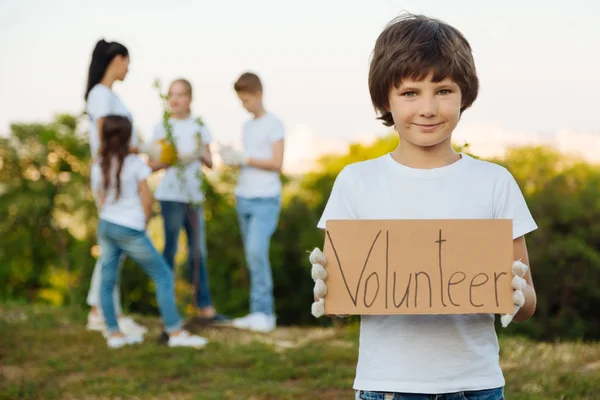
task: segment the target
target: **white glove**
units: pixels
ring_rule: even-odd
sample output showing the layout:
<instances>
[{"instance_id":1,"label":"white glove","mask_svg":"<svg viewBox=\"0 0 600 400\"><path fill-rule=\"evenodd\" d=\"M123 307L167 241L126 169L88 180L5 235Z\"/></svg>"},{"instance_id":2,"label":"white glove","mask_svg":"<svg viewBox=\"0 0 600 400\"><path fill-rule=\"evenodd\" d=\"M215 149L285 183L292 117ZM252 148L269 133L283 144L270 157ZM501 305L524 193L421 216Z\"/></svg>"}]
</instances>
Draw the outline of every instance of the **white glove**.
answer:
<instances>
[{"instance_id":1,"label":"white glove","mask_svg":"<svg viewBox=\"0 0 600 400\"><path fill-rule=\"evenodd\" d=\"M186 166L196 161L199 161L204 154L204 148L201 148L193 152L189 152L181 153L178 154L178 158L179 162L185 166Z\"/></svg>"},{"instance_id":2,"label":"white glove","mask_svg":"<svg viewBox=\"0 0 600 400\"><path fill-rule=\"evenodd\" d=\"M528 266L520 261L514 261L512 268L513 278L512 283L512 287L514 291L512 297L514 305L514 310L513 314L506 314L501 316L501 321L502 327L506 328L510 323L513 319L513 318L524 304L525 302L525 296L523 292L527 285L527 281L523 278L528 270Z\"/></svg>"},{"instance_id":3,"label":"white glove","mask_svg":"<svg viewBox=\"0 0 600 400\"><path fill-rule=\"evenodd\" d=\"M226 165L237 166L244 166L248 164L249 157L245 153L238 151L234 149L229 146L224 146L220 150L220 154L223 161Z\"/></svg>"},{"instance_id":4,"label":"white glove","mask_svg":"<svg viewBox=\"0 0 600 400\"><path fill-rule=\"evenodd\" d=\"M325 306L324 298L327 292L327 287L324 281L327 279L326 260L324 255L319 248L315 248L310 254L309 259L312 265L311 275L315 283L314 290L313 288L314 296L319 300L312 304L311 311L312 315L318 318L325 314Z\"/></svg>"}]
</instances>

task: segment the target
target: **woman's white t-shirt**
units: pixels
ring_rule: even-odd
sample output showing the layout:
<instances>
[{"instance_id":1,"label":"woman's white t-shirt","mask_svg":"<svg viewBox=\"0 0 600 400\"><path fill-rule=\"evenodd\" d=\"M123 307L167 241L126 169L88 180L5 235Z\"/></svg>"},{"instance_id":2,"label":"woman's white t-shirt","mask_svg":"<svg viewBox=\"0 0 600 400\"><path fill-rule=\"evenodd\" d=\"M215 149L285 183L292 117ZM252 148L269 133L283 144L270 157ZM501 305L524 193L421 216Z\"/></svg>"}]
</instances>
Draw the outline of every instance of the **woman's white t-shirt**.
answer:
<instances>
[{"instance_id":1,"label":"woman's white t-shirt","mask_svg":"<svg viewBox=\"0 0 600 400\"><path fill-rule=\"evenodd\" d=\"M97 126L97 120L108 115L117 115L127 117L132 123L132 129L131 146L138 146L138 141L133 124L133 119L132 115L120 98L109 88L102 84L97 84L91 90L88 95L86 109L90 123L89 130L89 142L93 159L97 158L100 148L100 138Z\"/></svg>"},{"instance_id":2,"label":"woman's white t-shirt","mask_svg":"<svg viewBox=\"0 0 600 400\"><path fill-rule=\"evenodd\" d=\"M344 219L511 219L513 223L513 238L517 238L537 229L520 189L510 172L500 165L474 159L464 153L460 160L448 166L432 169L414 169L399 164L389 154L376 159L346 166L337 177L318 227L325 230L327 220ZM366 315L361 317L359 356L354 386L355 390L433 394L497 388L505 384L499 361L499 348L494 325L494 314L470 314L466 315L398 315L384 316Z\"/></svg>"},{"instance_id":3,"label":"woman's white t-shirt","mask_svg":"<svg viewBox=\"0 0 600 400\"><path fill-rule=\"evenodd\" d=\"M167 168L166 172L154 194L155 198L160 201L171 201L185 203L196 203L204 201L204 195L201 190L202 176L202 162L199 160L191 163L184 167L182 172L178 166ZM198 145L203 146L212 142L212 137L208 128L204 124L200 124L194 116L183 120L170 118L169 122L177 150L179 154L195 152L199 151ZM155 125L153 132L153 142L157 140L165 138L167 134L162 120Z\"/></svg>"},{"instance_id":4,"label":"woman's white t-shirt","mask_svg":"<svg viewBox=\"0 0 600 400\"><path fill-rule=\"evenodd\" d=\"M104 193L104 204L100 210L100 219L137 230L143 231L146 227L146 218L140 196L139 191L139 183L144 180L151 174L151 170L139 156L130 153L124 160L120 175L120 191L118 199L115 199L116 191L116 162L113 162L111 173L111 183L106 193ZM99 162L97 161L92 165L91 176L92 188L95 194L104 191L104 180Z\"/></svg>"}]
</instances>

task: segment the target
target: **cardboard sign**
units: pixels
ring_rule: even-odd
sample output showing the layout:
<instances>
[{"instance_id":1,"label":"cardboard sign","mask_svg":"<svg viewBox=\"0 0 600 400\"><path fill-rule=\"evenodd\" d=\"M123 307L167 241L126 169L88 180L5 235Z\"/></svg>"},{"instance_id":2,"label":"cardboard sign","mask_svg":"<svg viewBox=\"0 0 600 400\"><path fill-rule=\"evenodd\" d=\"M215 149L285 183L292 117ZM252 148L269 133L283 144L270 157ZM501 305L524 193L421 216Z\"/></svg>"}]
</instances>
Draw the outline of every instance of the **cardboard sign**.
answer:
<instances>
[{"instance_id":1,"label":"cardboard sign","mask_svg":"<svg viewBox=\"0 0 600 400\"><path fill-rule=\"evenodd\" d=\"M327 262L327 294L325 298L325 314L368 314L375 315L398 314L434 314L513 313L511 280L513 259L512 220L332 220L327 222L324 252Z\"/></svg>"}]
</instances>

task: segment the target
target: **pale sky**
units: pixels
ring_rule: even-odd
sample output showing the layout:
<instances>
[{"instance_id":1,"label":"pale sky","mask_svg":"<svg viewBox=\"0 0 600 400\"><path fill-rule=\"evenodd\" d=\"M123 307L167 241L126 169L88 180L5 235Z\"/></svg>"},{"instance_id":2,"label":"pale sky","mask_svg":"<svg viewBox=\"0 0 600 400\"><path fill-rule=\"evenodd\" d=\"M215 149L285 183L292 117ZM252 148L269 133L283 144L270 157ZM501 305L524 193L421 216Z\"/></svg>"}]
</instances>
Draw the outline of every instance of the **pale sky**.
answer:
<instances>
[{"instance_id":1,"label":"pale sky","mask_svg":"<svg viewBox=\"0 0 600 400\"><path fill-rule=\"evenodd\" d=\"M264 82L266 107L281 118L288 134L287 157L297 162L346 142L388 132L375 118L367 87L369 58L376 38L386 23L403 10L439 18L461 30L472 45L481 85L480 95L472 108L465 113L455 136L492 148L508 141L523 143L553 140L590 154L600 154L599 102L600 72L600 2L589 0L551 1L526 0L497 2L432 0L428 1L373 0L351 1L328 0L282 1L103 0L98 2L75 0L0 0L0 132L6 132L10 122L48 121L55 112L78 113L84 109L83 95L92 48L98 39L115 40L127 46L131 57L130 72L125 82L117 83L114 88L131 110L141 135L148 139L153 125L161 118L161 106L151 84L158 77L165 84L178 76L190 79L194 87L193 112L203 117L220 143L237 143L243 123L248 117L231 88L238 75L247 70L257 72Z\"/></svg>"}]
</instances>

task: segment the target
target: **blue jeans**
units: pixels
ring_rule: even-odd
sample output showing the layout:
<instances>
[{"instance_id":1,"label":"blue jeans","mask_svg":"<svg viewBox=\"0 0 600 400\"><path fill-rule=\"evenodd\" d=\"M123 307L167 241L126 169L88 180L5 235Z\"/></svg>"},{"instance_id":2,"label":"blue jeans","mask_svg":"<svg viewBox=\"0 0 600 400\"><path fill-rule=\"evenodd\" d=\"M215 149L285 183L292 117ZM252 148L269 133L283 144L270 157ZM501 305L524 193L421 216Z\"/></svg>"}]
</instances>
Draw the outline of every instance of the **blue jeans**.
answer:
<instances>
[{"instance_id":1,"label":"blue jeans","mask_svg":"<svg viewBox=\"0 0 600 400\"><path fill-rule=\"evenodd\" d=\"M124 254L134 260L150 276L156 287L156 298L166 332L170 333L181 328L181 321L176 305L174 293L173 274L163 257L157 251L144 231L140 231L106 221L100 220L98 227L98 242L101 248L102 276L100 295L100 300L108 332L114 333L119 331L114 305L113 291L117 280L120 258Z\"/></svg>"},{"instance_id":2,"label":"blue jeans","mask_svg":"<svg viewBox=\"0 0 600 400\"><path fill-rule=\"evenodd\" d=\"M236 204L246 261L250 274L250 313L263 313L273 317L274 313L273 283L271 267L269 257L270 240L277 227L281 205L280 196L267 198L249 198L237 197Z\"/></svg>"},{"instance_id":3,"label":"blue jeans","mask_svg":"<svg viewBox=\"0 0 600 400\"><path fill-rule=\"evenodd\" d=\"M504 400L503 388L492 389L473 391L467 391L454 393L438 394L422 394L400 393L368 392L366 391L356 391L356 400L438 400Z\"/></svg>"},{"instance_id":4,"label":"blue jeans","mask_svg":"<svg viewBox=\"0 0 600 400\"><path fill-rule=\"evenodd\" d=\"M186 233L188 245L188 278L194 286L196 306L199 308L207 308L212 306L212 301L209 286L206 265L207 257L206 234L204 211L201 206L196 206L185 203L169 201L160 201L161 213L163 218L165 235L165 244L163 255L166 261L173 271L175 256L177 251L179 234L183 226Z\"/></svg>"}]
</instances>

